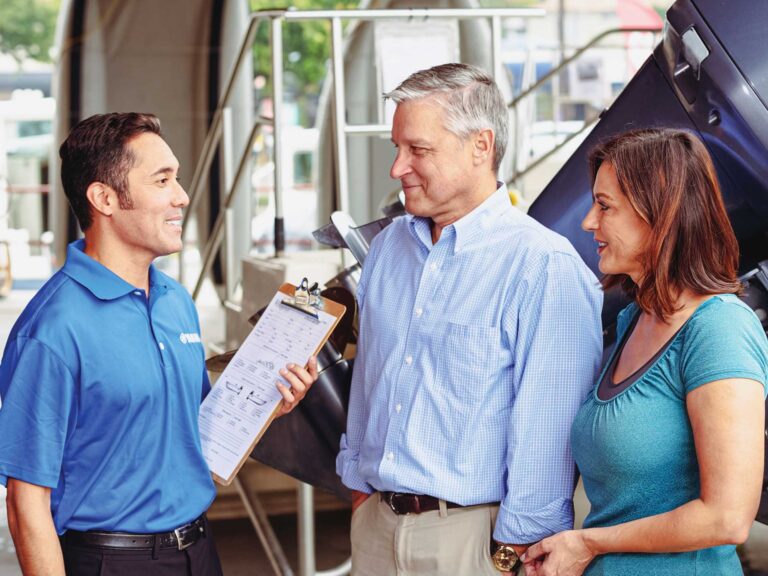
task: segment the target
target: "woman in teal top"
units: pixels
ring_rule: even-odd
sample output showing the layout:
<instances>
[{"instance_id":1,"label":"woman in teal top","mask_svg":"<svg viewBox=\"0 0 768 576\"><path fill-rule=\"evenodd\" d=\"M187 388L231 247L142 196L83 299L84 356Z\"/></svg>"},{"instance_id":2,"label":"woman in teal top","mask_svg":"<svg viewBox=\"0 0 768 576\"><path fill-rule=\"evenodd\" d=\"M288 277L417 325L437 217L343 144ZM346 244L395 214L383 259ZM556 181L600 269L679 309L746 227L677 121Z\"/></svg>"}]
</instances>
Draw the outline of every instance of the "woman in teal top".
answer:
<instances>
[{"instance_id":1,"label":"woman in teal top","mask_svg":"<svg viewBox=\"0 0 768 576\"><path fill-rule=\"evenodd\" d=\"M621 285L635 301L618 315L617 346L594 389L582 406L572 426L572 448L592 507L582 529L560 533L529 548L525 556L527 576L630 575L734 575L743 573L734 546L746 539L759 503L763 468L764 401L768 376L768 340L754 312L737 298L738 246L724 208L712 162L703 144L692 134L677 130L653 129L620 134L596 148L590 156L594 204L581 225L597 240L604 286Z\"/></svg>"}]
</instances>

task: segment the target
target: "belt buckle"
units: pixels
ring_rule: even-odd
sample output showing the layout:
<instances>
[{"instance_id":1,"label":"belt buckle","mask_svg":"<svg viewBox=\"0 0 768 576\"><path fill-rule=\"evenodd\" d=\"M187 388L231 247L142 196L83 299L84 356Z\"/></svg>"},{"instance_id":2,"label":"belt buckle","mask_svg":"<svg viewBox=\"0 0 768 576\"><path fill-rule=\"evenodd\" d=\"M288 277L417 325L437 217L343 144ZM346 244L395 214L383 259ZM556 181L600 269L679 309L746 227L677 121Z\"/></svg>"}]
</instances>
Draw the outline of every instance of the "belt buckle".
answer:
<instances>
[{"instance_id":1,"label":"belt buckle","mask_svg":"<svg viewBox=\"0 0 768 576\"><path fill-rule=\"evenodd\" d=\"M190 542L185 542L185 536L190 533L189 526L175 529L174 533L177 539L177 546L179 551L182 551L194 544L196 542L193 540L188 541Z\"/></svg>"},{"instance_id":2,"label":"belt buckle","mask_svg":"<svg viewBox=\"0 0 768 576\"><path fill-rule=\"evenodd\" d=\"M386 496L385 500L388 505L393 512L398 515L403 514L399 510L395 503L398 493L394 492L389 492Z\"/></svg>"},{"instance_id":3,"label":"belt buckle","mask_svg":"<svg viewBox=\"0 0 768 576\"><path fill-rule=\"evenodd\" d=\"M404 493L392 492L387 495L386 501L392 511L398 515L407 515L413 512L420 513L420 504L417 495L406 494ZM405 509L399 505L410 499L413 503L412 509Z\"/></svg>"}]
</instances>

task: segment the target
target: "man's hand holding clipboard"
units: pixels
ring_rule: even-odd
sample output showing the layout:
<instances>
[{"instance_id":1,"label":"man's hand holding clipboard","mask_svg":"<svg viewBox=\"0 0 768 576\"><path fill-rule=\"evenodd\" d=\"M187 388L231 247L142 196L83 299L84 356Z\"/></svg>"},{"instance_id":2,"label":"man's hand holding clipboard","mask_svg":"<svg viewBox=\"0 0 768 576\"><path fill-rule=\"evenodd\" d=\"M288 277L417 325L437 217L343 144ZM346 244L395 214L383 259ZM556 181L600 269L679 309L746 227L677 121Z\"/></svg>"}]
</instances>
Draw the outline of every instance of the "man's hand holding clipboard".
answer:
<instances>
[{"instance_id":1,"label":"man's hand holding clipboard","mask_svg":"<svg viewBox=\"0 0 768 576\"><path fill-rule=\"evenodd\" d=\"M317 359L314 355L309 358L306 369L302 368L300 365L291 363L286 367L280 369L279 373L291 386L287 386L281 382L277 382L277 387L283 398L278 412L275 417L279 417L288 414L296 407L306 394L311 386L317 380L318 374L317 363Z\"/></svg>"},{"instance_id":2,"label":"man's hand holding clipboard","mask_svg":"<svg viewBox=\"0 0 768 576\"><path fill-rule=\"evenodd\" d=\"M273 419L292 410L305 393L310 383L300 377L301 370L284 370L286 365L305 366L313 382L317 374L316 363L308 364L310 358L320 350L347 309L340 304L321 297L315 289L311 294L305 279L297 290L291 283L282 285L243 344L234 356L201 406L199 424L203 454L216 481L227 486L231 482ZM275 387L275 381L282 381L281 386Z\"/></svg>"}]
</instances>

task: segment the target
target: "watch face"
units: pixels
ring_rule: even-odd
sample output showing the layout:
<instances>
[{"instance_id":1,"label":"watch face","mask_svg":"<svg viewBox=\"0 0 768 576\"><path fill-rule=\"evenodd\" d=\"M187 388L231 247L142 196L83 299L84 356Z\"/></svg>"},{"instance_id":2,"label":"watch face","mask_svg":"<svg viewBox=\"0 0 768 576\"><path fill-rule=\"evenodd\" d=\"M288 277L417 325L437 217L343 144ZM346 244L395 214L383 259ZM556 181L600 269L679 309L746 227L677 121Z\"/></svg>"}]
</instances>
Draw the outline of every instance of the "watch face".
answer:
<instances>
[{"instance_id":1,"label":"watch face","mask_svg":"<svg viewBox=\"0 0 768 576\"><path fill-rule=\"evenodd\" d=\"M518 557L514 549L508 545L500 544L492 556L496 568L501 571L510 571L514 570L518 562Z\"/></svg>"}]
</instances>

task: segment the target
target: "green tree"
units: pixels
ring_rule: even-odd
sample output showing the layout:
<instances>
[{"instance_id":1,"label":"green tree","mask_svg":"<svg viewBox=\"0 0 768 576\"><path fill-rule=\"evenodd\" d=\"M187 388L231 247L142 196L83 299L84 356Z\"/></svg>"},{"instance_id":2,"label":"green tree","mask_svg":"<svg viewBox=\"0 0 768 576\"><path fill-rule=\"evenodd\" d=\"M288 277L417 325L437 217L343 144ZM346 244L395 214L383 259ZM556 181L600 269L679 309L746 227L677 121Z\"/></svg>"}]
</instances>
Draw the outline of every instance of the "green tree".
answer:
<instances>
[{"instance_id":1,"label":"green tree","mask_svg":"<svg viewBox=\"0 0 768 576\"><path fill-rule=\"evenodd\" d=\"M59 0L0 0L0 52L10 55L19 63L26 59L32 59L44 62L51 62L50 52L54 42L56 22L59 9Z\"/></svg>"},{"instance_id":2,"label":"green tree","mask_svg":"<svg viewBox=\"0 0 768 576\"><path fill-rule=\"evenodd\" d=\"M330 23L324 21L305 21L300 23L294 22L283 24L283 59L285 74L285 87L299 103L306 122L308 110L305 104L319 93L326 74L326 63L330 55L331 43ZM300 10L352 9L358 7L358 0L250 0L251 10L280 9L290 7ZM267 95L271 89L270 27L266 21L259 26L253 48L254 60L254 73L265 77L267 81L264 90Z\"/></svg>"}]
</instances>

